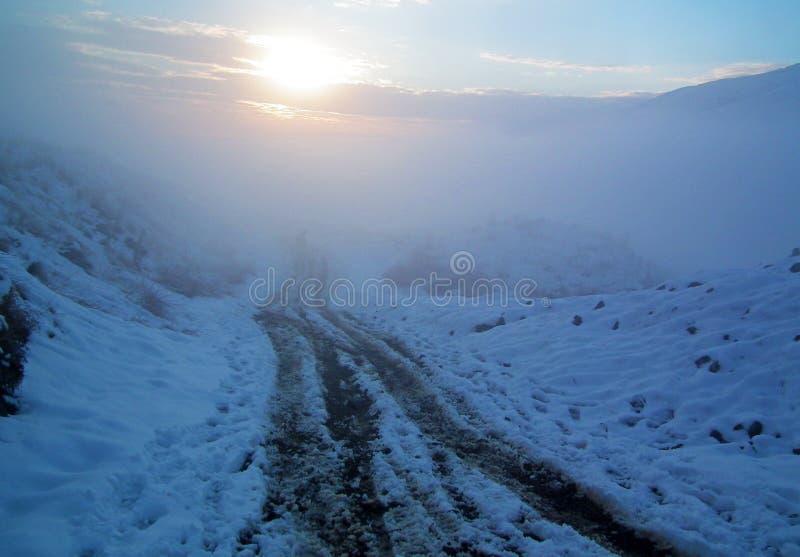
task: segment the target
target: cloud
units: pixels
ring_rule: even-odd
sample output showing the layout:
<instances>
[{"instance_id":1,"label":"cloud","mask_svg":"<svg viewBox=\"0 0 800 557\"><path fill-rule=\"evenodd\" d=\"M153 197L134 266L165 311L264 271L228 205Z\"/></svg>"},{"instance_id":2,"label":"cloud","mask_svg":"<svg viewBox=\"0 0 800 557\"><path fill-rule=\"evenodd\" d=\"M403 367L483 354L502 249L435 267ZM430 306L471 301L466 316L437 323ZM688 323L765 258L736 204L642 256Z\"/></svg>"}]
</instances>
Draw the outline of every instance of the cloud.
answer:
<instances>
[{"instance_id":1,"label":"cloud","mask_svg":"<svg viewBox=\"0 0 800 557\"><path fill-rule=\"evenodd\" d=\"M278 103L262 102L256 101L240 100L236 102L241 106L256 110L260 114L272 120L307 122L353 126L354 125L374 124L379 125L389 120L399 123L432 123L437 121L420 118L407 118L377 117L354 113L345 113L328 110L316 110Z\"/></svg>"},{"instance_id":2,"label":"cloud","mask_svg":"<svg viewBox=\"0 0 800 557\"><path fill-rule=\"evenodd\" d=\"M184 36L190 36L194 35L215 38L231 37L246 38L249 34L244 30L213 24L207 24L183 20L173 20L148 16L138 17L125 17L115 16L111 12L100 10L83 11L79 16L58 15L51 18L51 23L56 27L67 30L80 31L90 31L96 33L111 32L113 27L121 27L169 35Z\"/></svg>"},{"instance_id":3,"label":"cloud","mask_svg":"<svg viewBox=\"0 0 800 557\"><path fill-rule=\"evenodd\" d=\"M149 101L160 98L180 102L182 93L186 105L214 101L214 113L220 114L223 109L237 113L252 112L287 126L302 123L349 130L355 124L359 130L380 133L380 121L388 128L401 129L422 125L457 126L469 122L523 132L563 123L595 110L598 104L628 102L569 97L550 97L509 90L471 89L454 91L406 89L367 79L377 66L356 58L348 59L358 71L350 83L339 82L326 86L324 94L306 93L302 95L267 78L266 63L272 49L292 50L293 45L276 37L265 37L229 27L148 17L126 18L95 10L77 17L57 19L54 23L66 38L67 51L83 71L72 79L92 84L94 91L105 81L109 89L121 90ZM287 52L285 60L302 59L301 53ZM561 68L574 69L577 65L549 62Z\"/></svg>"},{"instance_id":4,"label":"cloud","mask_svg":"<svg viewBox=\"0 0 800 557\"><path fill-rule=\"evenodd\" d=\"M704 74L692 77L668 77L663 79L668 82L689 85L696 85L716 80L761 74L783 68L785 65L775 63L753 62L738 62L714 68Z\"/></svg>"},{"instance_id":5,"label":"cloud","mask_svg":"<svg viewBox=\"0 0 800 557\"><path fill-rule=\"evenodd\" d=\"M635 90L603 90L594 97L603 98L650 98L658 95L659 93L647 91Z\"/></svg>"},{"instance_id":6,"label":"cloud","mask_svg":"<svg viewBox=\"0 0 800 557\"><path fill-rule=\"evenodd\" d=\"M402 4L406 4L429 5L431 0L337 0L332 4L336 7L340 8L363 7L383 7L394 8L398 7Z\"/></svg>"},{"instance_id":7,"label":"cloud","mask_svg":"<svg viewBox=\"0 0 800 557\"><path fill-rule=\"evenodd\" d=\"M113 17L102 12L94 12L94 14L104 14L96 19L109 19L113 22L130 28L164 34L182 36L203 36L213 38L235 37L245 39L248 35L247 31L213 24L206 24L195 22L170 20L153 17L143 17L133 18ZM92 12L86 14L91 16Z\"/></svg>"},{"instance_id":8,"label":"cloud","mask_svg":"<svg viewBox=\"0 0 800 557\"><path fill-rule=\"evenodd\" d=\"M63 31L87 35L92 34L97 35L104 34L104 30L100 29L85 17L79 18L63 15L56 15L47 18L48 23L53 27Z\"/></svg>"},{"instance_id":9,"label":"cloud","mask_svg":"<svg viewBox=\"0 0 800 557\"><path fill-rule=\"evenodd\" d=\"M255 109L259 112L271 118L279 120L309 120L321 122L337 123L342 121L341 115L333 112L329 112L309 110L278 103L273 103L241 100L240 99L239 104Z\"/></svg>"},{"instance_id":10,"label":"cloud","mask_svg":"<svg viewBox=\"0 0 800 557\"><path fill-rule=\"evenodd\" d=\"M224 79L224 74L246 74L252 71L244 68L227 67L212 63L195 62L184 60L163 54L155 54L114 48L97 44L76 42L67 44L70 48L86 57L95 58L117 65L101 65L96 67L103 70L120 75L143 77L149 76L166 78L177 77L197 79L220 80ZM140 71L132 71L128 68L133 68Z\"/></svg>"},{"instance_id":11,"label":"cloud","mask_svg":"<svg viewBox=\"0 0 800 557\"><path fill-rule=\"evenodd\" d=\"M120 50L134 51L203 63L213 63L223 66L236 65L235 57L249 58L258 56L261 49L248 41L250 34L245 30L196 22L147 17L118 17L111 13L95 10L72 16L60 16L50 19L51 25L64 33L84 36L79 39L71 37L65 42L90 42ZM91 35L91 40L85 40L86 35Z\"/></svg>"},{"instance_id":12,"label":"cloud","mask_svg":"<svg viewBox=\"0 0 800 557\"><path fill-rule=\"evenodd\" d=\"M514 64L536 67L541 69L553 71L556 70L593 73L601 72L622 73L648 73L653 69L649 66L645 65L598 65L580 64L561 61L524 57L484 52L480 54L480 58L495 62Z\"/></svg>"}]
</instances>

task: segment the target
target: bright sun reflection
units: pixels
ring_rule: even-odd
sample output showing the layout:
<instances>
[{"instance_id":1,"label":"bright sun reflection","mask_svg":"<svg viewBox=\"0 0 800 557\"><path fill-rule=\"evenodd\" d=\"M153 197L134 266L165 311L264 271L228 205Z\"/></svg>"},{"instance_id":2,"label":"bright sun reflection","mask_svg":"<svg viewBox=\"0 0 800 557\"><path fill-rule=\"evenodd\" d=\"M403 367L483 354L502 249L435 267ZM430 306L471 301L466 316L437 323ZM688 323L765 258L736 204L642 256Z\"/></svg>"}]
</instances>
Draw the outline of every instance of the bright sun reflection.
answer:
<instances>
[{"instance_id":1,"label":"bright sun reflection","mask_svg":"<svg viewBox=\"0 0 800 557\"><path fill-rule=\"evenodd\" d=\"M308 90L319 88L331 84L351 81L359 72L354 62L336 57L331 51L310 41L292 38L268 38L261 43L267 51L267 57L258 65L260 74L282 85L293 89Z\"/></svg>"}]
</instances>

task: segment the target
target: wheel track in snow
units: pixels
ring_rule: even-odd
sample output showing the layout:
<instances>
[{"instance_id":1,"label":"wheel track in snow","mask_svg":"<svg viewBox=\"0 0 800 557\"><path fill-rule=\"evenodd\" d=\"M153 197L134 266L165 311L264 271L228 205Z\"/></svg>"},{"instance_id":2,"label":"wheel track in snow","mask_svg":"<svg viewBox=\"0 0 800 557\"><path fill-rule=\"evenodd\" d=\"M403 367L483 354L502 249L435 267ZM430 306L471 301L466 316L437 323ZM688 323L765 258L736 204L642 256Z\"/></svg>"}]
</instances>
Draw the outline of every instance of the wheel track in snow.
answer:
<instances>
[{"instance_id":1,"label":"wheel track in snow","mask_svg":"<svg viewBox=\"0 0 800 557\"><path fill-rule=\"evenodd\" d=\"M567 524L579 533L614 553L622 555L671 555L673 551L666 542L647 532L642 532L616 518L598 502L582 491L577 483L562 472L533 459L522 450L498 439L487 436L458 417L454 409L442 400L424 378L424 363L416 357L399 340L366 330L351 317L347 321L327 310L324 314L325 319L350 338L358 354L369 361L388 392L398 403L424 434L440 443L467 464L492 480L506 487L548 520L558 524Z\"/></svg>"},{"instance_id":2,"label":"wheel track in snow","mask_svg":"<svg viewBox=\"0 0 800 557\"><path fill-rule=\"evenodd\" d=\"M270 313L260 319L279 357L270 433L264 443L273 466L272 475L276 483L269 492L262 512L262 522L267 523L288 513L305 536L303 551L309 554L352 555L392 555L391 547L382 518L384 509L376 497L371 470L372 449L370 443L377 433L370 412L371 402L353 381L352 370L339 362L335 346L325 338L308 334L301 322ZM312 358L323 387L324 405L328 416L324 425L317 422L307 399L303 367ZM254 536L259 533L257 529L240 533L240 545L252 547Z\"/></svg>"},{"instance_id":3,"label":"wheel track in snow","mask_svg":"<svg viewBox=\"0 0 800 557\"><path fill-rule=\"evenodd\" d=\"M264 507L264 521L274 520L281 511L292 510L299 516L299 526L318 546L333 554L392 554L392 545L383 520L386 507L379 503L371 471L377 427L370 397L356 384L357 370L342 363L338 353L346 353L356 361L364 360L386 391L421 432L459 463L512 492L549 522L570 525L575 531L614 553L625 555L669 555L668 547L614 518L603 506L582 493L577 484L558 471L527 456L522 449L482 433L480 428L466 423L453 407L442 400L424 378L424 364L397 340L368 331L351 317L347 322L328 311L316 314L331 326L324 328L303 314L299 319L270 312L260 318L279 356L277 396L274 402L273 431L267 441L278 483ZM324 429L309 419L303 392L302 353L315 359L328 416ZM463 555L484 555L481 551L453 542L453 516L444 516L421 497L415 496L442 535L442 552ZM467 509L446 468L439 461L432 471L456 508L458 519L470 523L473 509ZM344 456L321 450L327 433L350 450ZM517 525L523 536L535 538L527 528ZM345 520L330 519L344 509ZM285 501L286 493L292 493L291 501Z\"/></svg>"},{"instance_id":4,"label":"wheel track in snow","mask_svg":"<svg viewBox=\"0 0 800 557\"><path fill-rule=\"evenodd\" d=\"M374 400L355 383L360 371L343 363L340 355L357 355L357 349L316 326L307 319L290 318L283 314L265 313L260 319L274 346L279 362L271 419L272 429L265 442L272 467L273 486L264 505L262 521L268 523L289 512L295 518L294 523L308 542L302 549L313 554L327 553L337 555L425 554L429 554L401 531L398 539L392 539L382 518L397 503L384 506L377 497L371 469L379 415L374 406ZM479 512L467 495L460 491L446 466L440 460L431 472L440 484L439 488L452 503L454 509L446 512L435 507L425 494L412 493L414 500L433 522L427 543L436 554L464 557L491 557L499 554L485 551L463 540L461 525L472 523ZM329 418L324 429L312 419L314 401L309 401L304 393L303 358L314 358L318 378L322 382L324 402ZM240 532L239 548L257 554L256 536L263 533L259 527L252 527ZM351 452L336 454L320 449L329 433L333 440L343 441ZM413 510L404 508L396 511L402 513L410 531L418 527ZM493 532L483 531L481 537L493 539L495 544L502 546L507 539ZM403 470L395 470L405 481L409 479ZM523 555L511 549L509 554ZM344 512L346 520L339 518Z\"/></svg>"}]
</instances>

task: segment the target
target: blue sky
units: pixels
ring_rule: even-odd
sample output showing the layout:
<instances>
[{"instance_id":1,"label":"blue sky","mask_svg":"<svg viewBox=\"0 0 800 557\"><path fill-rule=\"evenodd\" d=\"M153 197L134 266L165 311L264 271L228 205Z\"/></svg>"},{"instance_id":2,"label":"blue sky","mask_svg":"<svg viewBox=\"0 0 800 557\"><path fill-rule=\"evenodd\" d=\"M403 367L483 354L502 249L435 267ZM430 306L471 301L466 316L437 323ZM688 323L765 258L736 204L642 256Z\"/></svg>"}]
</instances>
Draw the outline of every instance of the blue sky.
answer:
<instances>
[{"instance_id":1,"label":"blue sky","mask_svg":"<svg viewBox=\"0 0 800 557\"><path fill-rule=\"evenodd\" d=\"M102 11L112 17L132 19L146 17L229 27L255 35L299 37L349 60L358 60L362 70L355 79L416 89L509 89L542 94L594 96L639 91L659 92L720 77L758 72L800 61L800 1L681 1L659 2L627 1L419 0L329 0L313 2L174 0L170 2L114 0L78 1L67 2L11 2L2 18L30 23L57 15L79 18L83 12Z\"/></svg>"}]
</instances>

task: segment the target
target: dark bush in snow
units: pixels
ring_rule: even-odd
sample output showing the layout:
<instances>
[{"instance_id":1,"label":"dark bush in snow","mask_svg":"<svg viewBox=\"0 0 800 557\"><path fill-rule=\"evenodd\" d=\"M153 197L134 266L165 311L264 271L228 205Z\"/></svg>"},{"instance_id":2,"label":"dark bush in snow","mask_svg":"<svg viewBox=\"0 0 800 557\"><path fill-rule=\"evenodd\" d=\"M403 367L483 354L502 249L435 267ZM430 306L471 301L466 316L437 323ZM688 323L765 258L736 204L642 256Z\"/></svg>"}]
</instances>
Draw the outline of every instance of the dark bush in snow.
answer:
<instances>
[{"instance_id":1,"label":"dark bush in snow","mask_svg":"<svg viewBox=\"0 0 800 557\"><path fill-rule=\"evenodd\" d=\"M9 399L22 381L24 369L26 345L30 335L32 325L29 318L22 308L17 293L13 287L3 296L0 302L0 417L15 413L16 407Z\"/></svg>"},{"instance_id":2,"label":"dark bush in snow","mask_svg":"<svg viewBox=\"0 0 800 557\"><path fill-rule=\"evenodd\" d=\"M163 318L167 316L168 305L159 291L156 287L146 284L142 284L137 292L138 302L140 306L155 316Z\"/></svg>"},{"instance_id":3,"label":"dark bush in snow","mask_svg":"<svg viewBox=\"0 0 800 557\"><path fill-rule=\"evenodd\" d=\"M92 269L92 265L83 250L79 247L75 245L72 245L60 251L60 254L68 260L88 273L91 273Z\"/></svg>"},{"instance_id":4,"label":"dark bush in snow","mask_svg":"<svg viewBox=\"0 0 800 557\"><path fill-rule=\"evenodd\" d=\"M18 243L13 239L5 236L0 238L0 251L4 252L9 253L16 247L18 247Z\"/></svg>"},{"instance_id":5,"label":"dark bush in snow","mask_svg":"<svg viewBox=\"0 0 800 557\"><path fill-rule=\"evenodd\" d=\"M473 331L479 333L485 332L490 330L496 327L506 325L505 317L501 315L499 319L493 324L489 323L478 324L473 327Z\"/></svg>"},{"instance_id":6,"label":"dark bush in snow","mask_svg":"<svg viewBox=\"0 0 800 557\"><path fill-rule=\"evenodd\" d=\"M192 270L187 267L178 266L174 266L169 268L159 271L157 278L158 282L170 289L191 298L202 296L209 296L214 294L216 290L215 285L212 281L204 280L198 270Z\"/></svg>"},{"instance_id":7,"label":"dark bush in snow","mask_svg":"<svg viewBox=\"0 0 800 557\"><path fill-rule=\"evenodd\" d=\"M244 280L249 270L237 262L232 260L208 258L204 260L196 257L187 256L182 262L175 262L156 270L155 274L157 282L169 289L190 298L206 296L210 297L223 295L227 293L232 285L239 283Z\"/></svg>"},{"instance_id":8,"label":"dark bush in snow","mask_svg":"<svg viewBox=\"0 0 800 557\"><path fill-rule=\"evenodd\" d=\"M43 264L39 261L35 261L30 264L26 269L27 272L41 281L44 282L46 281L46 272Z\"/></svg>"}]
</instances>

